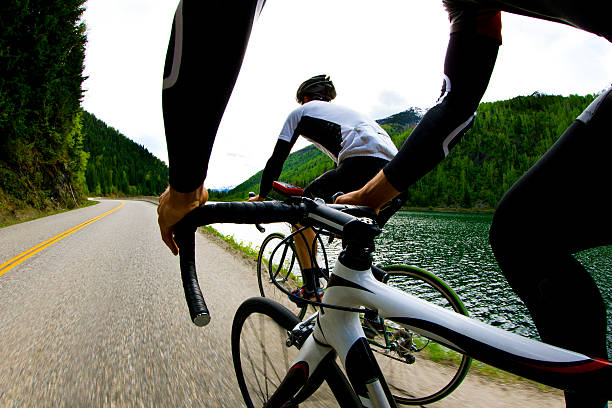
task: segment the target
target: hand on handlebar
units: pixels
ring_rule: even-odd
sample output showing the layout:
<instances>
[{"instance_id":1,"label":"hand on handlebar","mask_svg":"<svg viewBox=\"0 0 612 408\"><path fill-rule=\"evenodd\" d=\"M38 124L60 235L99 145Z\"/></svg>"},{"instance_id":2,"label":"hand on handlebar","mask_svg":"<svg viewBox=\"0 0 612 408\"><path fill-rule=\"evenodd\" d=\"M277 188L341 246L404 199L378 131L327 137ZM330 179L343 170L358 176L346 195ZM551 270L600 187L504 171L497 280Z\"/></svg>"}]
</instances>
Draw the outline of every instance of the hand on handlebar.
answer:
<instances>
[{"instance_id":1,"label":"hand on handlebar","mask_svg":"<svg viewBox=\"0 0 612 408\"><path fill-rule=\"evenodd\" d=\"M378 213L383 205L401 193L391 185L382 171L381 171L363 187L359 190L354 191L343 195L334 200L336 204L348 204L368 206L373 209Z\"/></svg>"},{"instance_id":2,"label":"hand on handlebar","mask_svg":"<svg viewBox=\"0 0 612 408\"><path fill-rule=\"evenodd\" d=\"M158 222L162 239L176 257L179 251L174 239L174 225L189 212L201 205L205 204L208 199L208 191L203 185L194 191L189 193L180 193L169 186L159 198L159 205L157 210L158 214Z\"/></svg>"},{"instance_id":3,"label":"hand on handlebar","mask_svg":"<svg viewBox=\"0 0 612 408\"><path fill-rule=\"evenodd\" d=\"M254 195L256 196L249 197L248 201L251 202L260 202L266 200L258 195Z\"/></svg>"}]
</instances>

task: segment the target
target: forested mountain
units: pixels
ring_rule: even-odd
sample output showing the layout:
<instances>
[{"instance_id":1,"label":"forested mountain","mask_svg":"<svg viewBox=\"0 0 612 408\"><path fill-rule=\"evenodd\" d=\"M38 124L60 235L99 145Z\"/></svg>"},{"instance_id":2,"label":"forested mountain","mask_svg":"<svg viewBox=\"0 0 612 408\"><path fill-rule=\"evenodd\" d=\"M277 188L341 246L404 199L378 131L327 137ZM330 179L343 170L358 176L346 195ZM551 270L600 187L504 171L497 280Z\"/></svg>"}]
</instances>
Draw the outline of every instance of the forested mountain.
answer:
<instances>
[{"instance_id":1,"label":"forested mountain","mask_svg":"<svg viewBox=\"0 0 612 408\"><path fill-rule=\"evenodd\" d=\"M415 108L411 108L407 110L390 116L389 117L377 120L377 123L384 127L390 135L398 135L407 131L415 127L422 117L424 113L421 109Z\"/></svg>"},{"instance_id":2,"label":"forested mountain","mask_svg":"<svg viewBox=\"0 0 612 408\"><path fill-rule=\"evenodd\" d=\"M91 195L158 195L162 193L168 183L168 168L165 163L152 154L142 146L132 141L88 112L83 112L83 149L90 154L85 174L87 187Z\"/></svg>"},{"instance_id":3,"label":"forested mountain","mask_svg":"<svg viewBox=\"0 0 612 408\"><path fill-rule=\"evenodd\" d=\"M2 0L0 8L0 225L61 209L80 206L90 192L97 194L159 194L167 184L168 170L164 163L81 109L82 89L86 36L86 28L81 18L85 0Z\"/></svg>"},{"instance_id":4,"label":"forested mountain","mask_svg":"<svg viewBox=\"0 0 612 408\"><path fill-rule=\"evenodd\" d=\"M410 188L406 205L415 207L472 208L493 209L506 190L552 145L568 126L593 99L595 95L562 97L535 93L530 96L521 96L505 101L492 102L480 104L474 126L441 164ZM303 186L331 167L333 163L312 145L290 155L279 179ZM421 118L421 112L416 109L411 109L378 121L388 132L399 148ZM245 200L249 191L259 191L260 171L228 193L214 194L210 199Z\"/></svg>"},{"instance_id":5,"label":"forested mountain","mask_svg":"<svg viewBox=\"0 0 612 408\"><path fill-rule=\"evenodd\" d=\"M81 21L84 0L67 0L61 1L33 0L27 1L3 0L0 10L0 221L23 208L39 209L71 207L79 204L85 197L84 173L86 156L81 147L80 102L82 97L83 65L86 38L84 25Z\"/></svg>"},{"instance_id":6,"label":"forested mountain","mask_svg":"<svg viewBox=\"0 0 612 408\"><path fill-rule=\"evenodd\" d=\"M410 188L407 205L426 207L494 208L508 188L546 152L573 121L593 100L596 95L562 97L535 93L530 96L521 96L508 100L481 104L473 127L440 165Z\"/></svg>"}]
</instances>

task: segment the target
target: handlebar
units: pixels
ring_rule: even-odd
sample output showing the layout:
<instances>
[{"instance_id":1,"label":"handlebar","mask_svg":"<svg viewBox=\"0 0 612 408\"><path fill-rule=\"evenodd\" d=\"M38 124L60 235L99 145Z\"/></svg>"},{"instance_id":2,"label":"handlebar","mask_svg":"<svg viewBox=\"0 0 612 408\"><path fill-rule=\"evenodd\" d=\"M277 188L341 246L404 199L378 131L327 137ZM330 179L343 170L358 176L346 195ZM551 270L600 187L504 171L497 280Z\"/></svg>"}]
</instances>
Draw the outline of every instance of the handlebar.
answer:
<instances>
[{"instance_id":1,"label":"handlebar","mask_svg":"<svg viewBox=\"0 0 612 408\"><path fill-rule=\"evenodd\" d=\"M258 230L261 233L265 233L265 228L261 226L261 224L256 223L255 226ZM255 197L257 193L251 192L248 193L249 198Z\"/></svg>"},{"instance_id":2,"label":"handlebar","mask_svg":"<svg viewBox=\"0 0 612 408\"><path fill-rule=\"evenodd\" d=\"M376 214L369 207L363 207L333 204L327 205L308 198L294 198L286 202L271 201L257 202L232 202L212 203L197 208L189 213L174 226L175 241L179 248L180 265L182 281L186 299L192 322L198 326L206 326L210 320L210 313L207 307L198 282L195 261L195 231L200 226L215 223L227 223L250 224L286 222L308 226L318 226L337 234L342 235L349 225L361 226L358 231L350 233L358 239L373 239L380 231L376 224L360 222L358 217L375 218Z\"/></svg>"}]
</instances>

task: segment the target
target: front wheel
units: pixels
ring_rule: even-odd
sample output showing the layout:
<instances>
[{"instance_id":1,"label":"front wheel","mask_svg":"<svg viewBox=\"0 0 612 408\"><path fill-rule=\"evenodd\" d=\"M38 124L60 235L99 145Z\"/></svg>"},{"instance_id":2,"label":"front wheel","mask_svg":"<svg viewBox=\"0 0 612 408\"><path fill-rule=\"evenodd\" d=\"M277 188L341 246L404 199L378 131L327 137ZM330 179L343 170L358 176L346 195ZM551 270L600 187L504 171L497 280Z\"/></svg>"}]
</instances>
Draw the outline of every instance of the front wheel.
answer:
<instances>
[{"instance_id":1,"label":"front wheel","mask_svg":"<svg viewBox=\"0 0 612 408\"><path fill-rule=\"evenodd\" d=\"M386 379L397 403L405 405L425 405L438 401L453 392L466 376L471 363L470 358L437 342L405 328L394 322L381 319L373 321L366 316L363 320L363 328L369 340L371 348ZM453 310L457 313L467 315L467 311L459 298L446 283L431 273L413 266L399 265L392 265L381 268L387 272L383 279L384 283L439 306Z\"/></svg>"},{"instance_id":2,"label":"front wheel","mask_svg":"<svg viewBox=\"0 0 612 408\"><path fill-rule=\"evenodd\" d=\"M251 298L242 303L234 317L231 336L232 354L236 377L247 408L263 407L279 386L288 370L295 362L299 349L295 346L287 346L287 331L292 329L298 324L299 320L293 313L283 306L266 298ZM299 404L300 407L334 407L338 406L333 394L328 385L324 383L315 393Z\"/></svg>"}]
</instances>

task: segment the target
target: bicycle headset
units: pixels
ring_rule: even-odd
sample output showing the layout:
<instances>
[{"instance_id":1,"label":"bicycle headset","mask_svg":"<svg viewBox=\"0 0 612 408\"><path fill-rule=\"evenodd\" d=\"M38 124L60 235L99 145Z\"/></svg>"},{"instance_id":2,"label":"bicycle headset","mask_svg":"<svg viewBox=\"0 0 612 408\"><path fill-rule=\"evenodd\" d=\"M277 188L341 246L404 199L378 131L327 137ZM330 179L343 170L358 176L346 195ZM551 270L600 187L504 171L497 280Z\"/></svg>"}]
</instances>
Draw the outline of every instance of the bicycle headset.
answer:
<instances>
[{"instance_id":1,"label":"bicycle headset","mask_svg":"<svg viewBox=\"0 0 612 408\"><path fill-rule=\"evenodd\" d=\"M306 96L313 100L332 101L337 95L334 85L329 76L322 74L324 75L317 75L303 82L299 87L296 94L296 99L298 103L303 104Z\"/></svg>"}]
</instances>

